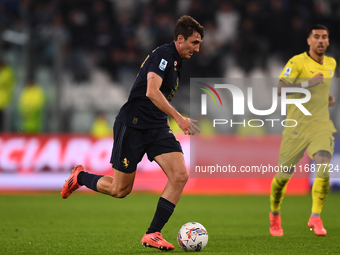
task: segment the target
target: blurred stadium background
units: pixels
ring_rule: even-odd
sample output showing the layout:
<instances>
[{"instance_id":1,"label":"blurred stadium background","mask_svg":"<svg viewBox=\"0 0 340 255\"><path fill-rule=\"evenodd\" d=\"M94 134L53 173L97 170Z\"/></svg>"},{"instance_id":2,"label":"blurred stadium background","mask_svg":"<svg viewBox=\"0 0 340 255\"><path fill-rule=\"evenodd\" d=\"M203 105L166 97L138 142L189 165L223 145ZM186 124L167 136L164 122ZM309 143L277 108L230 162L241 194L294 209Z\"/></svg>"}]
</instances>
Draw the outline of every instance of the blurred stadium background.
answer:
<instances>
[{"instance_id":1,"label":"blurred stadium background","mask_svg":"<svg viewBox=\"0 0 340 255\"><path fill-rule=\"evenodd\" d=\"M325 24L330 30L330 47L326 53L340 62L340 2L335 0L212 0L208 1L200 0L71 0L1 0L0 5L0 57L3 66L11 68L14 78L2 78L10 84L7 95L1 95L0 100L2 132L0 136L0 189L6 190L29 189L59 189L73 164L82 163L89 169L97 172L110 174L109 157L113 140L107 136L119 109L126 100L140 65L149 52L159 45L173 41L172 31L177 18L184 14L190 15L205 26L206 32L200 51L183 68L180 87L173 103L180 112L189 114L189 91L190 77L277 78L288 59L294 55L307 50L306 40L308 27L313 23ZM23 126L21 109L28 109L21 97L29 83L35 83L42 91L39 98L42 114L39 127L31 132ZM164 177L157 167L144 160L139 169L140 175L136 190L160 190L164 185ZM256 185L247 184L240 186L229 180L219 180L221 187L235 186L237 193L269 193L269 178ZM340 131L340 116L339 112L340 96L338 80L334 79L331 93L339 100L331 111L331 118ZM193 192L205 186L209 190L209 183L191 179L187 189ZM272 136L280 136L281 129L261 133L264 144L272 142ZM334 164L340 164L340 141L337 137ZM303 190L295 190L300 194L306 194L309 189L309 176L304 176ZM235 189L215 190L216 184L211 183L210 193L234 193ZM189 139L180 136L185 151L189 150ZM279 141L271 144L273 150L278 155ZM231 130L226 135L232 139L236 136L237 130ZM337 190L338 183L335 177L331 185ZM245 157L253 151L240 149ZM258 140L249 140L252 145L257 144ZM150 178L150 172L160 182ZM339 67L334 77L339 77ZM256 105L260 98L253 98Z\"/></svg>"}]
</instances>

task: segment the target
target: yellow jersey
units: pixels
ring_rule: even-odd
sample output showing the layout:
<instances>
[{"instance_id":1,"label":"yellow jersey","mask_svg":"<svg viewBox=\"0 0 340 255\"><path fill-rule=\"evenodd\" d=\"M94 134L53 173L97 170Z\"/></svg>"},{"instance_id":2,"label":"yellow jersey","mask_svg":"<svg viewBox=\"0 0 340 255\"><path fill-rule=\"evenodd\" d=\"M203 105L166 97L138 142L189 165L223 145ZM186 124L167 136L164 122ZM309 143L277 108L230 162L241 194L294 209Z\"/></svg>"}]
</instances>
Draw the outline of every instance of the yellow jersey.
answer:
<instances>
[{"instance_id":1,"label":"yellow jersey","mask_svg":"<svg viewBox=\"0 0 340 255\"><path fill-rule=\"evenodd\" d=\"M321 72L323 74L324 82L312 87L307 88L311 94L311 99L302 105L312 114L310 115L306 115L294 104L287 104L287 114L286 119L294 119L298 124L294 127L285 127L282 135L287 135L293 137L302 137L307 133L311 133L323 131L334 133L337 131L329 117L328 104L329 106L329 91L336 66L336 62L334 58L326 56L324 56L323 63L322 65L309 56L308 52L304 52L291 58L287 63L282 72L279 79L289 84L297 84L309 80L314 77L317 73ZM306 94L299 93L295 93L286 96L291 99L304 98ZM290 126L294 126L295 122L285 122Z\"/></svg>"}]
</instances>

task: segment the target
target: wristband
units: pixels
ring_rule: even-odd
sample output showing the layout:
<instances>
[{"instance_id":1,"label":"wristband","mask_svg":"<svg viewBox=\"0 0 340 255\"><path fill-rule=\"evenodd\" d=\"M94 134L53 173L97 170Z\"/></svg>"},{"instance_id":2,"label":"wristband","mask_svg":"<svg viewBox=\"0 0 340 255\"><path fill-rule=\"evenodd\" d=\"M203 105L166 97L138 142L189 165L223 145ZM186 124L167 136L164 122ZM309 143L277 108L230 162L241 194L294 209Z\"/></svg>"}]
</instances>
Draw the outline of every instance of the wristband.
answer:
<instances>
[{"instance_id":1,"label":"wristband","mask_svg":"<svg viewBox=\"0 0 340 255\"><path fill-rule=\"evenodd\" d=\"M310 87L309 86L309 85L308 81L305 81L301 83L301 87L304 88Z\"/></svg>"}]
</instances>

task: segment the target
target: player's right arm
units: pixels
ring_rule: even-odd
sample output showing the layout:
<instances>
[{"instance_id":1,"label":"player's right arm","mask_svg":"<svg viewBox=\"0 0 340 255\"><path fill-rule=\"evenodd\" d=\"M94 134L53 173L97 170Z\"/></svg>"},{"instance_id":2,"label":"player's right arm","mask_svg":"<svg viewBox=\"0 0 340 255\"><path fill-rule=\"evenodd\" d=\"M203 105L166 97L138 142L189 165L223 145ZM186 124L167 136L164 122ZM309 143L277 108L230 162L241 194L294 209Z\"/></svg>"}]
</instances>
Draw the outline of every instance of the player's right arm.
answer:
<instances>
[{"instance_id":1,"label":"player's right arm","mask_svg":"<svg viewBox=\"0 0 340 255\"><path fill-rule=\"evenodd\" d=\"M281 96L281 88L284 87L302 87L307 88L315 86L321 83L323 83L323 74L320 72L314 76L314 77L307 81L306 85L308 85L307 87L302 85L304 84L302 83L292 84L285 82L287 81L281 80L279 82L277 87L279 89L277 90L278 96Z\"/></svg>"},{"instance_id":2,"label":"player's right arm","mask_svg":"<svg viewBox=\"0 0 340 255\"><path fill-rule=\"evenodd\" d=\"M307 88L315 86L321 83L323 83L323 74L320 72L316 74L313 78L307 81L305 81L301 83L296 83L296 78L302 78L298 76L301 72L301 68L299 64L299 61L295 56L288 61L281 74L279 78L279 82L277 88L278 97L279 96L281 96L281 89L284 87L300 87Z\"/></svg>"}]
</instances>

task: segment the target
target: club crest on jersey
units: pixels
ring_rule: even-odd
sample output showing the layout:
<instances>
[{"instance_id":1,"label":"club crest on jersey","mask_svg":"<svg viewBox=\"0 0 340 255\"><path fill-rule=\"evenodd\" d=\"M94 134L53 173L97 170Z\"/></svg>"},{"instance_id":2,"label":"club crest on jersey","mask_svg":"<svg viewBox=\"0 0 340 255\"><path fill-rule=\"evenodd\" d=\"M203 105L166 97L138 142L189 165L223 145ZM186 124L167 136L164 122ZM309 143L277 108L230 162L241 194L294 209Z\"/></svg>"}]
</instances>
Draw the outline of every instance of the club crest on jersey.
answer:
<instances>
[{"instance_id":1,"label":"club crest on jersey","mask_svg":"<svg viewBox=\"0 0 340 255\"><path fill-rule=\"evenodd\" d=\"M159 69L163 71L164 71L167 65L167 61L165 59L161 59L159 66Z\"/></svg>"},{"instance_id":2,"label":"club crest on jersey","mask_svg":"<svg viewBox=\"0 0 340 255\"><path fill-rule=\"evenodd\" d=\"M333 70L332 69L328 69L330 73L330 76L333 77Z\"/></svg>"},{"instance_id":3,"label":"club crest on jersey","mask_svg":"<svg viewBox=\"0 0 340 255\"><path fill-rule=\"evenodd\" d=\"M287 67L284 73L284 76L289 77L289 76L291 72L291 68L289 67Z\"/></svg>"},{"instance_id":4,"label":"club crest on jersey","mask_svg":"<svg viewBox=\"0 0 340 255\"><path fill-rule=\"evenodd\" d=\"M174 66L176 67L178 63L177 61L174 61Z\"/></svg>"}]
</instances>

